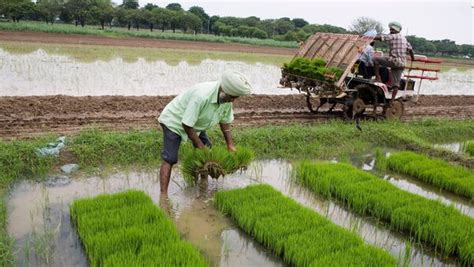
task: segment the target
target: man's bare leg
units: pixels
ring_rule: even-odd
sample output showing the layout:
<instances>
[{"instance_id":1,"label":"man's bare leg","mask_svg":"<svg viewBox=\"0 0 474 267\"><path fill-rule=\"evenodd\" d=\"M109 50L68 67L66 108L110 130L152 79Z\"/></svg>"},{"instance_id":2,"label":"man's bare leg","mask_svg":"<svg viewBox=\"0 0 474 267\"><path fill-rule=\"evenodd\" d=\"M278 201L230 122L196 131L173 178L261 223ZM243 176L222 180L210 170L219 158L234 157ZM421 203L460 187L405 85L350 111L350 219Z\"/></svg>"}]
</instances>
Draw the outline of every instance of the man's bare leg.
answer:
<instances>
[{"instance_id":1,"label":"man's bare leg","mask_svg":"<svg viewBox=\"0 0 474 267\"><path fill-rule=\"evenodd\" d=\"M170 177L172 169L172 165L169 163L163 160L160 169L160 190L161 194L163 194L167 195L167 193Z\"/></svg>"},{"instance_id":2,"label":"man's bare leg","mask_svg":"<svg viewBox=\"0 0 474 267\"><path fill-rule=\"evenodd\" d=\"M375 81L377 82L381 82L382 80L381 81L380 70L379 72L380 68L380 67L378 62L374 62L374 70L376 78Z\"/></svg>"},{"instance_id":3,"label":"man's bare leg","mask_svg":"<svg viewBox=\"0 0 474 267\"><path fill-rule=\"evenodd\" d=\"M394 100L395 100L398 90L398 87L392 87L392 96L390 102L389 100L389 105L392 105Z\"/></svg>"}]
</instances>

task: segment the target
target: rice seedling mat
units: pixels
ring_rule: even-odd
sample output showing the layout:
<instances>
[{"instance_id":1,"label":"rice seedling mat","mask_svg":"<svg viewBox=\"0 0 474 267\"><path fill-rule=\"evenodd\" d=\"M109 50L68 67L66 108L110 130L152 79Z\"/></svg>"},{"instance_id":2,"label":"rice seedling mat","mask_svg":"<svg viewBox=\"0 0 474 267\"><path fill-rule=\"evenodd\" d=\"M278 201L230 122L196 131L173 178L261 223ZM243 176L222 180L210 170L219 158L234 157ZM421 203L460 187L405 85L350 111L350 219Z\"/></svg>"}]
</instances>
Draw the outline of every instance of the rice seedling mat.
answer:
<instances>
[{"instance_id":1,"label":"rice seedling mat","mask_svg":"<svg viewBox=\"0 0 474 267\"><path fill-rule=\"evenodd\" d=\"M76 200L70 205L71 217L77 229L89 261L90 266L209 266L208 262L194 246L180 239L180 235L173 223L153 202L144 192L131 190L126 192L110 195L101 195L94 198Z\"/></svg>"},{"instance_id":2,"label":"rice seedling mat","mask_svg":"<svg viewBox=\"0 0 474 267\"><path fill-rule=\"evenodd\" d=\"M283 259L287 263L294 266L351 266L355 264L359 266L397 266L397 260L381 249L365 244L361 238L347 230L334 224L327 219L308 208L304 207L293 200L285 196L268 185L253 185L245 188L218 192L215 196L215 204L220 211L228 215L246 232Z\"/></svg>"},{"instance_id":3,"label":"rice seedling mat","mask_svg":"<svg viewBox=\"0 0 474 267\"><path fill-rule=\"evenodd\" d=\"M462 265L474 266L474 220L467 216L463 215L453 207L447 206L439 202L427 199L402 190L382 179L347 164L303 161L297 164L295 171L296 179L311 190L327 198L339 200L357 213L367 215L388 223L393 230L402 232L407 234L417 242L427 244L442 254L456 257Z\"/></svg>"},{"instance_id":4,"label":"rice seedling mat","mask_svg":"<svg viewBox=\"0 0 474 267\"><path fill-rule=\"evenodd\" d=\"M377 155L376 166L381 169L388 169L400 173L405 174L429 184L431 184L439 188L467 198L474 201L474 172L461 166L456 166L439 159L432 159L426 156L410 151L400 152L394 153L386 157L382 155Z\"/></svg>"}]
</instances>

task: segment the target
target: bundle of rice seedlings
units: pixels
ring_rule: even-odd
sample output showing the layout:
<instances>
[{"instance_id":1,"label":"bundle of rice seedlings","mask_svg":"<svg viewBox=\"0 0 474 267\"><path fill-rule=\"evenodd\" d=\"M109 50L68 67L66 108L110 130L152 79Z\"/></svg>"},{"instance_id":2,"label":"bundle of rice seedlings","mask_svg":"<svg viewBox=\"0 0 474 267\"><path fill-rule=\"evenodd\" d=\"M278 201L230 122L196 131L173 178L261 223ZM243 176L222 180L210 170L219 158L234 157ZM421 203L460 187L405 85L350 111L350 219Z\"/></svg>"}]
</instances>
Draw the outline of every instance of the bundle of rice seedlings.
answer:
<instances>
[{"instance_id":1,"label":"bundle of rice seedlings","mask_svg":"<svg viewBox=\"0 0 474 267\"><path fill-rule=\"evenodd\" d=\"M209 176L215 179L219 178L243 168L247 167L254 157L254 153L248 148L238 146L236 152L230 152L224 147L218 146L211 149L198 149L186 148L183 150L181 167L184 178L187 182L192 184L198 176L205 177Z\"/></svg>"},{"instance_id":2,"label":"bundle of rice seedlings","mask_svg":"<svg viewBox=\"0 0 474 267\"><path fill-rule=\"evenodd\" d=\"M327 68L324 60L319 58L311 59L306 58L302 57L294 58L290 63L284 63L283 70L289 73L323 81L334 81L338 79L343 73L341 69L334 67Z\"/></svg>"}]
</instances>

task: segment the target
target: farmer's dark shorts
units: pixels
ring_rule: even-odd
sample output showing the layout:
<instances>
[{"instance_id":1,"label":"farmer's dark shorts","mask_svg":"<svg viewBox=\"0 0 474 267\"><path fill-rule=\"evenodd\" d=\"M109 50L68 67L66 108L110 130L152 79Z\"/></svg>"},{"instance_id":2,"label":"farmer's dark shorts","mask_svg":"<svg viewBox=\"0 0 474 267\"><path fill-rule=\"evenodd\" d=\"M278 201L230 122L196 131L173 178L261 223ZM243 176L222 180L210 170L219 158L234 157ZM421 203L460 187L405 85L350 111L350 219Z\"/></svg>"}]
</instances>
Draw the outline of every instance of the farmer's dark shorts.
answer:
<instances>
[{"instance_id":1,"label":"farmer's dark shorts","mask_svg":"<svg viewBox=\"0 0 474 267\"><path fill-rule=\"evenodd\" d=\"M177 134L168 129L164 124L160 124L163 130L163 149L161 155L162 159L172 165L176 164L178 160L178 154L181 142L181 137ZM199 136L201 140L206 146L211 147L212 145L205 131L202 131Z\"/></svg>"}]
</instances>

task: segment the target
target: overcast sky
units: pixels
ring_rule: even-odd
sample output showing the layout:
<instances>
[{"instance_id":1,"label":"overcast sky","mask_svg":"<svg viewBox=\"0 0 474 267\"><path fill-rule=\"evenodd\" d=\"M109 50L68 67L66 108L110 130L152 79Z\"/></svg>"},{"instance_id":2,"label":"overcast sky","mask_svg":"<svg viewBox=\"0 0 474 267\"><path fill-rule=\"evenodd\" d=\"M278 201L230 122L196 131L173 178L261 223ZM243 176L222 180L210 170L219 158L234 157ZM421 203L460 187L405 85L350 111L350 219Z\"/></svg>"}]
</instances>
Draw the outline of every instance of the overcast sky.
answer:
<instances>
[{"instance_id":1,"label":"overcast sky","mask_svg":"<svg viewBox=\"0 0 474 267\"><path fill-rule=\"evenodd\" d=\"M267 0L223 0L185 1L181 0L173 1L147 0L139 0L139 5L143 6L147 3L154 3L163 8L170 3L180 3L185 10L194 5L201 6L210 15L245 17L254 16L262 18L274 18L287 17L294 18L298 17L303 18L310 23L321 24L325 23L348 28L354 20L361 16L371 17L383 23L387 32L387 24L391 21L399 21L403 27L402 33L424 37L430 40L449 39L454 40L458 44L474 44L474 0L436 0L432 1L420 0L380 0L376 1L372 0L361 1L349 0L277 0L273 1ZM120 5L123 0L112 0Z\"/></svg>"}]
</instances>

